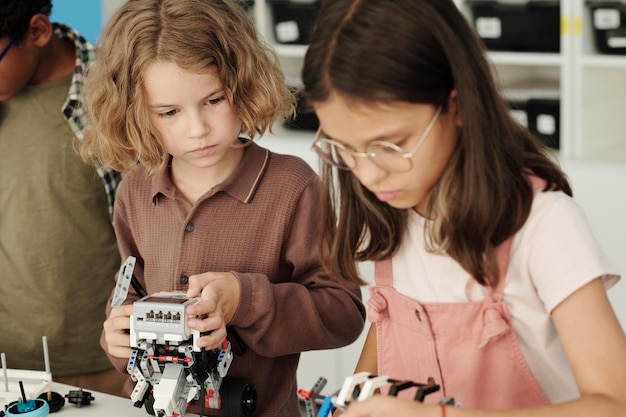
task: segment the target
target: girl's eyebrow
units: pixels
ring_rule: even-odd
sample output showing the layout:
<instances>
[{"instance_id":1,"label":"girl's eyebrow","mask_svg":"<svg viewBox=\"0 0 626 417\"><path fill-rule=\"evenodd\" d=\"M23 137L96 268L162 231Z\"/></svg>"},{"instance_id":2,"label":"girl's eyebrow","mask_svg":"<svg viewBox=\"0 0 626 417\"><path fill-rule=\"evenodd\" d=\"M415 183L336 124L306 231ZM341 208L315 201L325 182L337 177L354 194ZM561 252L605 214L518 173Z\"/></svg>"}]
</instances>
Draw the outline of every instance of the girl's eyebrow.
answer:
<instances>
[{"instance_id":1,"label":"girl's eyebrow","mask_svg":"<svg viewBox=\"0 0 626 417\"><path fill-rule=\"evenodd\" d=\"M404 129L395 129L397 130L386 132L384 133L372 138L370 138L362 143L381 142L386 142L389 138L404 137L406 136L405 132L401 131ZM327 138L342 144L342 145L346 145L346 143L340 139L338 139L332 136L327 134L322 126L322 132L326 138Z\"/></svg>"},{"instance_id":2,"label":"girl's eyebrow","mask_svg":"<svg viewBox=\"0 0 626 417\"><path fill-rule=\"evenodd\" d=\"M222 87L222 88L217 89L206 95L202 98L201 97L200 101L204 101L209 99L214 96L224 94L225 90L226 89ZM177 106L176 104L154 103L155 104L150 104L149 107L154 109L159 108L168 108Z\"/></svg>"}]
</instances>

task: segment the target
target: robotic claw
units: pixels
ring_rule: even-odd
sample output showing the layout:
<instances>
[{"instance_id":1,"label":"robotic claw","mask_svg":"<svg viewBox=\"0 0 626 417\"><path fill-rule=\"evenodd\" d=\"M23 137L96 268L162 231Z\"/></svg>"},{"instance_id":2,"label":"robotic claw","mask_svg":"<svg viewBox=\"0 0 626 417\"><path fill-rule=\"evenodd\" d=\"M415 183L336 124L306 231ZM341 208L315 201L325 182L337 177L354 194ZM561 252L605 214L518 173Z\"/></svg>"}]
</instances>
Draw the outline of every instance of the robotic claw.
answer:
<instances>
[{"instance_id":1,"label":"robotic claw","mask_svg":"<svg viewBox=\"0 0 626 417\"><path fill-rule=\"evenodd\" d=\"M377 389L385 386L389 387L388 395L397 396L400 391L415 389L414 400L422 403L427 395L439 391L440 387L432 378L426 383L418 383L411 381L401 381L392 379L386 376L377 376L367 372L361 372L346 378L340 390L330 395L322 396L321 392L328 380L321 376L310 391L299 389L298 394L300 401L302 414L307 417L331 417L336 409L344 410L353 401L362 401L373 396ZM451 397L444 397L439 403L462 408L462 404L458 403Z\"/></svg>"},{"instance_id":2,"label":"robotic claw","mask_svg":"<svg viewBox=\"0 0 626 417\"><path fill-rule=\"evenodd\" d=\"M144 296L133 304L130 333L132 352L127 365L127 370L136 385L130 397L135 407L145 406L147 413L161 417L183 417L189 401L202 399L201 409L221 409L224 417L247 417L256 409L256 392L246 380L225 378L233 358L230 342L224 340L221 347L210 351L197 347L196 342L201 335L187 326L185 308L199 302L199 298L187 298L183 292L160 292ZM130 283L137 289L138 282L132 283L135 258L130 256L121 267L112 303L114 307L122 304L126 297Z\"/></svg>"}]
</instances>

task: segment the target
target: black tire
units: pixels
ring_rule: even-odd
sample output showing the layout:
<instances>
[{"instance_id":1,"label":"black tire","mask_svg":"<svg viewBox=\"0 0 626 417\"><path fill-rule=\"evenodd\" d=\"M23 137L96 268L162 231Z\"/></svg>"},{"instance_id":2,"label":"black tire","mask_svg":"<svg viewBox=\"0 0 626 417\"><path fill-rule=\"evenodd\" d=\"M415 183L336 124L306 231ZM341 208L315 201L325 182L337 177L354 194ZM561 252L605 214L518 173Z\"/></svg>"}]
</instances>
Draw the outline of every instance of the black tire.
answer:
<instances>
[{"instance_id":1,"label":"black tire","mask_svg":"<svg viewBox=\"0 0 626 417\"><path fill-rule=\"evenodd\" d=\"M257 393L247 380L225 378L220 389L222 417L247 417L251 415L256 408Z\"/></svg>"},{"instance_id":2,"label":"black tire","mask_svg":"<svg viewBox=\"0 0 626 417\"><path fill-rule=\"evenodd\" d=\"M146 394L145 398L144 405L146 412L150 415L155 415L154 408L154 404L155 400L154 397L151 392L150 392Z\"/></svg>"}]
</instances>

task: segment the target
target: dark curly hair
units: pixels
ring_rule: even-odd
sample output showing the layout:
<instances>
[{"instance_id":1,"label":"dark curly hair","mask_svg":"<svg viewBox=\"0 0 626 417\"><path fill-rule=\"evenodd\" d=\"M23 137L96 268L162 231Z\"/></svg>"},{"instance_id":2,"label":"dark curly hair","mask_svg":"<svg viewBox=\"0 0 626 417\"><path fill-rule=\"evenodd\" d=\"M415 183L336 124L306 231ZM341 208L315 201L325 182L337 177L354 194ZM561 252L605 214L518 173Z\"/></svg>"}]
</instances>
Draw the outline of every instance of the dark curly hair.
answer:
<instances>
[{"instance_id":1,"label":"dark curly hair","mask_svg":"<svg viewBox=\"0 0 626 417\"><path fill-rule=\"evenodd\" d=\"M0 3L0 38L9 37L24 31L33 15L39 13L49 16L52 9L52 0L2 0ZM21 40L21 35L18 40Z\"/></svg>"}]
</instances>

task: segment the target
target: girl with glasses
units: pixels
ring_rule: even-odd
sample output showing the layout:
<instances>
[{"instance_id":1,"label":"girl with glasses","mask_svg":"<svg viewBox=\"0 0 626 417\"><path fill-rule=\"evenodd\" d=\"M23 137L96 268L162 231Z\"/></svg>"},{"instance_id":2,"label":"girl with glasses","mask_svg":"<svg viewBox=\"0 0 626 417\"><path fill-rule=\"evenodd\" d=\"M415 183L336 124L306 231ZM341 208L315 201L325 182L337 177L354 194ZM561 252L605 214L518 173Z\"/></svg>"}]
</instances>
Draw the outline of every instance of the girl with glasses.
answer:
<instances>
[{"instance_id":1,"label":"girl with glasses","mask_svg":"<svg viewBox=\"0 0 626 417\"><path fill-rule=\"evenodd\" d=\"M620 278L595 241L583 213L573 199L569 182L544 145L513 120L503 99L499 96L481 43L452 0L328 0L323 2L304 62L303 77L307 101L313 105L321 126L312 147L322 158L324 228L320 245L327 270L339 282L365 284L355 268L358 261L375 261L375 285L371 288L368 309L371 326L356 370L423 383L432 380L442 388L423 403L381 395L349 406L345 416L569 416L626 416L626 338L604 292ZM445 407L443 397L452 396L463 408ZM408 390L399 396L415 395Z\"/></svg>"}]
</instances>

